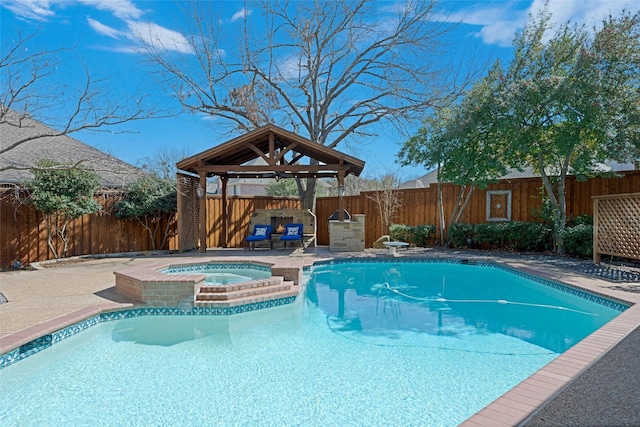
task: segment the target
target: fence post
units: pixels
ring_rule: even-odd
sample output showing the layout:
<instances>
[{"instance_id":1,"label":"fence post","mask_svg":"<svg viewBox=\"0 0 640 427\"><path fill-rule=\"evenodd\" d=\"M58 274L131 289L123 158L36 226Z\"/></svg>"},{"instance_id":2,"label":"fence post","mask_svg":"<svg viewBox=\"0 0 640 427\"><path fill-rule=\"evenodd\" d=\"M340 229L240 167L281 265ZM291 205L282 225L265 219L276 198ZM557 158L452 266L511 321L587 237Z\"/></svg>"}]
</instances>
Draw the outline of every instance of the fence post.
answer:
<instances>
[{"instance_id":1,"label":"fence post","mask_svg":"<svg viewBox=\"0 0 640 427\"><path fill-rule=\"evenodd\" d=\"M598 199L594 197L593 202L593 260L594 264L600 264L601 260L601 257L598 251L598 237L599 239L598 230Z\"/></svg>"}]
</instances>

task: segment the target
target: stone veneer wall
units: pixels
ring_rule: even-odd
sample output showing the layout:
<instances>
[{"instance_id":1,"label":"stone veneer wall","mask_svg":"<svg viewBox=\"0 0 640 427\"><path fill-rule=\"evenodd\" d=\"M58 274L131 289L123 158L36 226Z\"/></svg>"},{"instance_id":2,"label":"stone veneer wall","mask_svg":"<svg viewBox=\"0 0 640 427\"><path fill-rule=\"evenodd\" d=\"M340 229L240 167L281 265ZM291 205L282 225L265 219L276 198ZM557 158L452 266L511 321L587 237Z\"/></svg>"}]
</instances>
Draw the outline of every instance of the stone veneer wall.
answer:
<instances>
[{"instance_id":1,"label":"stone veneer wall","mask_svg":"<svg viewBox=\"0 0 640 427\"><path fill-rule=\"evenodd\" d=\"M364 251L365 241L365 215L359 214L353 214L350 221L329 221L329 228L330 250L335 252L346 251Z\"/></svg>"}]
</instances>

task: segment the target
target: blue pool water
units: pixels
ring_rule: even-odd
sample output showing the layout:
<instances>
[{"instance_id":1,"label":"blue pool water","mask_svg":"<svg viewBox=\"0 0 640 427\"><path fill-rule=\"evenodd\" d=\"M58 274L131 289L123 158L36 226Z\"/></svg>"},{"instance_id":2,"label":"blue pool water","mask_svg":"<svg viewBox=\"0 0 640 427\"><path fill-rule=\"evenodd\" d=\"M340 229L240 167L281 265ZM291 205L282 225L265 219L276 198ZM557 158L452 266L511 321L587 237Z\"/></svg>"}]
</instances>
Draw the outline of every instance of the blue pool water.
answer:
<instances>
[{"instance_id":1,"label":"blue pool water","mask_svg":"<svg viewBox=\"0 0 640 427\"><path fill-rule=\"evenodd\" d=\"M419 264L395 261L391 263L338 263L315 266L309 277L306 296L289 305L230 316L148 316L101 323L0 371L0 417L5 425L429 425L456 426L593 331L619 314L620 310L537 283L496 268L442 263Z\"/></svg>"},{"instance_id":2,"label":"blue pool water","mask_svg":"<svg viewBox=\"0 0 640 427\"><path fill-rule=\"evenodd\" d=\"M167 275L178 274L205 274L205 283L208 285L229 285L254 280L271 278L271 270L269 267L256 265L248 263L244 264L235 264L210 263L206 264L197 264L182 266L176 266L167 268L161 271Z\"/></svg>"}]
</instances>

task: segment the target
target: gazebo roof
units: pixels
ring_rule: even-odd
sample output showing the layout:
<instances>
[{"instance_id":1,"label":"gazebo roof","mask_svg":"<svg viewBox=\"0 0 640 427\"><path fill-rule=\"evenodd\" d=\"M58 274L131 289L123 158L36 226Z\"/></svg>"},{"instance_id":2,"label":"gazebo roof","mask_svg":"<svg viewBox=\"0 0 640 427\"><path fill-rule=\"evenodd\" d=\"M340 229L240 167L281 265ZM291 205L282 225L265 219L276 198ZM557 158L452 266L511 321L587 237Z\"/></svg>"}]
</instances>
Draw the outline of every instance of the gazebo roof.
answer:
<instances>
[{"instance_id":1,"label":"gazebo roof","mask_svg":"<svg viewBox=\"0 0 640 427\"><path fill-rule=\"evenodd\" d=\"M183 160L177 163L177 168L183 171L210 176L216 175L229 178L310 177L337 177L340 173L344 176L351 174L358 176L364 168L364 161L327 147L273 125L267 125ZM260 157L265 160L266 165L249 165L245 163ZM318 161L319 165L302 164L298 161L306 157Z\"/></svg>"}]
</instances>

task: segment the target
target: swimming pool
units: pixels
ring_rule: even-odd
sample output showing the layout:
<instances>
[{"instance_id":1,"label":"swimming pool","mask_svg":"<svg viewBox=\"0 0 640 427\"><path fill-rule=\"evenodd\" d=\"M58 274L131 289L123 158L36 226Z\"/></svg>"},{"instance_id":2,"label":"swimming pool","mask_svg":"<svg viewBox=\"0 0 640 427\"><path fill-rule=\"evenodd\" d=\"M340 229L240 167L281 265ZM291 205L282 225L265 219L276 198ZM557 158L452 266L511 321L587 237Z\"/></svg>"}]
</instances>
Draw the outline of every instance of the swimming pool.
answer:
<instances>
[{"instance_id":1,"label":"swimming pool","mask_svg":"<svg viewBox=\"0 0 640 427\"><path fill-rule=\"evenodd\" d=\"M205 316L146 316L102 322L0 372L1 400L12 404L0 407L0 416L11 423L136 424L195 424L306 425L310 424L425 425L457 425L584 336L625 309L623 305L549 282L539 283L490 266L394 261L390 263L335 262L317 265L310 274L306 297L295 304L227 317ZM586 318L590 326L547 331L546 326L580 324ZM491 286L482 286L482 280L490 280Z\"/></svg>"}]
</instances>

